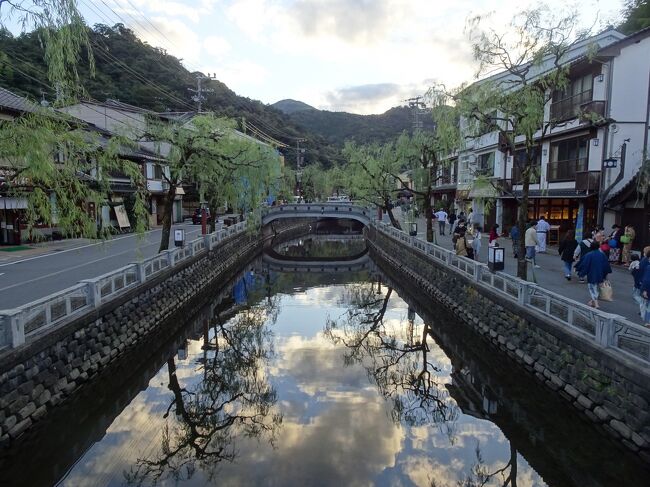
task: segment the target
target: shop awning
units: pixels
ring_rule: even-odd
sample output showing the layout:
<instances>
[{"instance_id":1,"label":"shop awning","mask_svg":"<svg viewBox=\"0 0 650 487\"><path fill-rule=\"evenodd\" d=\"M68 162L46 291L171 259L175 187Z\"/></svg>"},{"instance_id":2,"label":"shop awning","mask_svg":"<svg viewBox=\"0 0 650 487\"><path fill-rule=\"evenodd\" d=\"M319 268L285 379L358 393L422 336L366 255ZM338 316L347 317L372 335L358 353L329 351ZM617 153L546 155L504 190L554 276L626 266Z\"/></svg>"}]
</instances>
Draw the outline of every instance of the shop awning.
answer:
<instances>
[{"instance_id":1,"label":"shop awning","mask_svg":"<svg viewBox=\"0 0 650 487\"><path fill-rule=\"evenodd\" d=\"M8 209L27 209L28 203L26 198L14 197L6 197L0 196L0 210Z\"/></svg>"}]
</instances>

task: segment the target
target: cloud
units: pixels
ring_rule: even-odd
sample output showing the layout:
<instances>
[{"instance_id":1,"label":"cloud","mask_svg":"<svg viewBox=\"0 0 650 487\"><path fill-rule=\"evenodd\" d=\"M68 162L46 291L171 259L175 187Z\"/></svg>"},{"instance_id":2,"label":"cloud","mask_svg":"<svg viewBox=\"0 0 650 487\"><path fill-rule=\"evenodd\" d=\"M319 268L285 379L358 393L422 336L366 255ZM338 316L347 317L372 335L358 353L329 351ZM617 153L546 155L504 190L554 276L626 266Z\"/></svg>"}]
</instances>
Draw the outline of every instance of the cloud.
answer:
<instances>
[{"instance_id":1,"label":"cloud","mask_svg":"<svg viewBox=\"0 0 650 487\"><path fill-rule=\"evenodd\" d=\"M324 97L324 103L320 105L320 108L336 111L345 111L364 114L381 113L390 107L404 104L403 99L422 94L431 83L423 82L418 84L381 83L360 85L340 88L327 92Z\"/></svg>"},{"instance_id":2,"label":"cloud","mask_svg":"<svg viewBox=\"0 0 650 487\"><path fill-rule=\"evenodd\" d=\"M269 72L263 65L247 60L225 62L217 67L210 66L203 68L203 72L216 73L217 78L224 83L230 88L241 93L243 87L247 88L253 86L257 86L264 83L269 76Z\"/></svg>"},{"instance_id":3,"label":"cloud","mask_svg":"<svg viewBox=\"0 0 650 487\"><path fill-rule=\"evenodd\" d=\"M190 62L195 62L199 60L201 52L199 38L197 34L182 21L177 19L169 19L165 17L153 17L149 20L158 31L154 32L150 29L146 29L142 26L138 24L130 26L139 38L154 46L161 46L168 50L169 53L177 57ZM168 42L162 43L161 33Z\"/></svg>"},{"instance_id":4,"label":"cloud","mask_svg":"<svg viewBox=\"0 0 650 487\"><path fill-rule=\"evenodd\" d=\"M207 36L203 42L203 46L206 52L216 58L219 59L224 57L231 51L232 47L230 43L225 39L221 37L215 36Z\"/></svg>"}]
</instances>

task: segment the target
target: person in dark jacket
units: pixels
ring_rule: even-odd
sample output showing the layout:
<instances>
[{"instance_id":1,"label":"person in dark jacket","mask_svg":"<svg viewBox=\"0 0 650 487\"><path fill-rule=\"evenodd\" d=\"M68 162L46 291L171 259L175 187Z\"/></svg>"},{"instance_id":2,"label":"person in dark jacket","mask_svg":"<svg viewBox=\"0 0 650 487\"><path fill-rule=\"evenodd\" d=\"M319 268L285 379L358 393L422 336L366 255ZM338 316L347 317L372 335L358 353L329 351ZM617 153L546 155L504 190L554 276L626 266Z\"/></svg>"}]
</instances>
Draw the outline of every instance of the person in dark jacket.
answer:
<instances>
[{"instance_id":1,"label":"person in dark jacket","mask_svg":"<svg viewBox=\"0 0 650 487\"><path fill-rule=\"evenodd\" d=\"M599 249L600 245L597 241L593 241L591 245L590 252L583 256L579 271L579 277L587 279L589 293L591 298L587 304L595 308L599 308L598 300L599 294L599 287L606 279L608 274L612 273L611 267L605 254Z\"/></svg>"},{"instance_id":2,"label":"person in dark jacket","mask_svg":"<svg viewBox=\"0 0 650 487\"><path fill-rule=\"evenodd\" d=\"M519 228L516 224L511 228L510 235L510 236L512 240L513 252L513 256L514 258L518 258L519 245L520 233Z\"/></svg>"},{"instance_id":3,"label":"person in dark jacket","mask_svg":"<svg viewBox=\"0 0 650 487\"><path fill-rule=\"evenodd\" d=\"M573 229L569 229L565 235L564 239L560 243L558 250L562 261L563 261L565 278L569 281L571 280L571 270L574 259L574 253L578 244L575 238L575 233Z\"/></svg>"},{"instance_id":4,"label":"person in dark jacket","mask_svg":"<svg viewBox=\"0 0 650 487\"><path fill-rule=\"evenodd\" d=\"M640 293L643 300L640 306L643 320L646 327L650 329L650 247L644 247L644 258L641 262L639 268L641 276L640 279Z\"/></svg>"}]
</instances>

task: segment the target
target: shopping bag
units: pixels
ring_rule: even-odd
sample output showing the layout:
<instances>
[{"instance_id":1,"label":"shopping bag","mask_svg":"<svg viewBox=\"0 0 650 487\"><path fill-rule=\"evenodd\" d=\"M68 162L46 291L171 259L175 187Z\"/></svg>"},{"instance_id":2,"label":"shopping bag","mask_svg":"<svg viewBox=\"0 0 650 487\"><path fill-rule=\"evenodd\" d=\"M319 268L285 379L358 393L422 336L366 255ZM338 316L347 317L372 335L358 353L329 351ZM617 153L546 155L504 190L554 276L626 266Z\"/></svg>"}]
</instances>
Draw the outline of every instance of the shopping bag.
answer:
<instances>
[{"instance_id":1,"label":"shopping bag","mask_svg":"<svg viewBox=\"0 0 650 487\"><path fill-rule=\"evenodd\" d=\"M599 285L599 299L605 301L613 301L613 289L610 282L606 280Z\"/></svg>"}]
</instances>

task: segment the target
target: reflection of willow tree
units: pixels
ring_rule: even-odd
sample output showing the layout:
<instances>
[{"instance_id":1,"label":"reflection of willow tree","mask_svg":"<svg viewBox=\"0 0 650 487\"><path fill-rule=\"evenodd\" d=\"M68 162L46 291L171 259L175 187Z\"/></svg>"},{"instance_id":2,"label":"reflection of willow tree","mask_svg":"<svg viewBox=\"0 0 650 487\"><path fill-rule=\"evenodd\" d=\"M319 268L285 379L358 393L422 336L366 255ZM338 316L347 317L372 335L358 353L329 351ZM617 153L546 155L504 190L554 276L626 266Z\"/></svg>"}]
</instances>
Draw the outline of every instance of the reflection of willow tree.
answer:
<instances>
[{"instance_id":1,"label":"reflection of willow tree","mask_svg":"<svg viewBox=\"0 0 650 487\"><path fill-rule=\"evenodd\" d=\"M181 480L191 478L198 467L212 480L222 460L233 461L236 456L235 439L240 436L264 438L273 444L282 419L281 415L274 413L273 409L277 399L275 391L263 375L263 366L271 354L269 334L264 325L270 315L277 316L269 306L256 306L242 311L230 322L225 323L216 317L213 324L215 334L204 343L201 380L193 387L183 385L177 376L175 358L168 359L169 388L173 394L173 398L164 416L166 421L162 431L162 442L160 450L151 457L138 459L136 468L126 475L129 482L141 485L148 479L153 483L170 478ZM176 417L169 417L172 410Z\"/></svg>"},{"instance_id":2,"label":"reflection of willow tree","mask_svg":"<svg viewBox=\"0 0 650 487\"><path fill-rule=\"evenodd\" d=\"M517 487L517 474L518 470L517 457L517 451L510 442L510 457L508 462L503 467L493 470L491 470L487 467L483 458L479 444L477 442L475 453L475 461L469 474L464 478L456 482L456 487L486 487L490 486L513 487ZM448 487L448 485L437 482L432 478L430 482L430 487Z\"/></svg>"},{"instance_id":3,"label":"reflection of willow tree","mask_svg":"<svg viewBox=\"0 0 650 487\"><path fill-rule=\"evenodd\" d=\"M328 320L325 333L334 343L344 345L347 350L345 356L346 364L361 363L367 369L369 376L377 385L381 394L392 403L392 414L394 421L404 421L410 425L437 424L446 426L448 435L453 439L453 424L458 415L458 408L450 399L447 390L436 381L436 373L440 370L431 360L428 342L430 327L424 323L420 337L414 337L414 325L410 319L401 331L383 320L392 294L391 287L382 297L380 283L376 292L374 285L358 284L349 286L346 298L348 312L339 320Z\"/></svg>"},{"instance_id":4,"label":"reflection of willow tree","mask_svg":"<svg viewBox=\"0 0 650 487\"><path fill-rule=\"evenodd\" d=\"M288 245L281 253L289 257L331 258L341 258L358 255L365 250L366 246L365 241L361 238L357 240L336 241L334 240L317 240L307 237L300 242Z\"/></svg>"}]
</instances>

